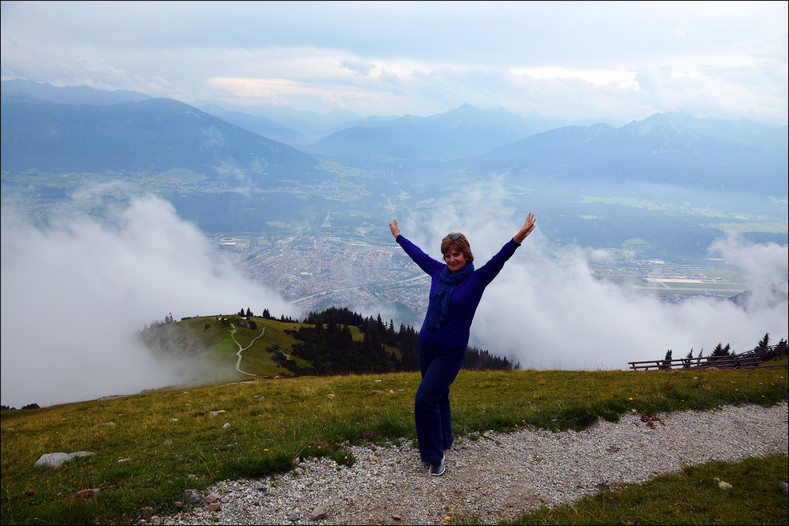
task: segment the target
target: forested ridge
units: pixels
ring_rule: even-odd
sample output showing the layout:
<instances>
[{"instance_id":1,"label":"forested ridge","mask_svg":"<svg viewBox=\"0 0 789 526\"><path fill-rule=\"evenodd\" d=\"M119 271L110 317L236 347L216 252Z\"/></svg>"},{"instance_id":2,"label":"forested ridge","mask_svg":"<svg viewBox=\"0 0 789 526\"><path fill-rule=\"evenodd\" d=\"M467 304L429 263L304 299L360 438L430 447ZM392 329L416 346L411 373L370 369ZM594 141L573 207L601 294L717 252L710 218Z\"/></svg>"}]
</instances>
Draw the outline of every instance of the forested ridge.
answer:
<instances>
[{"instance_id":1,"label":"forested ridge","mask_svg":"<svg viewBox=\"0 0 789 526\"><path fill-rule=\"evenodd\" d=\"M417 351L418 331L401 323L397 331L391 319L388 324L383 321L380 314L376 317L365 317L346 308L332 308L319 312L310 312L303 321L304 325L288 332L300 342L291 348L291 353L312 363L312 370L300 367L294 362L280 357L279 363L296 374L314 374L321 375L355 373L359 374L412 371L419 371ZM468 347L463 368L478 370L506 370L518 368L519 364L514 364L506 358L495 356L485 350ZM350 327L357 327L364 336L361 341L354 340Z\"/></svg>"}]
</instances>

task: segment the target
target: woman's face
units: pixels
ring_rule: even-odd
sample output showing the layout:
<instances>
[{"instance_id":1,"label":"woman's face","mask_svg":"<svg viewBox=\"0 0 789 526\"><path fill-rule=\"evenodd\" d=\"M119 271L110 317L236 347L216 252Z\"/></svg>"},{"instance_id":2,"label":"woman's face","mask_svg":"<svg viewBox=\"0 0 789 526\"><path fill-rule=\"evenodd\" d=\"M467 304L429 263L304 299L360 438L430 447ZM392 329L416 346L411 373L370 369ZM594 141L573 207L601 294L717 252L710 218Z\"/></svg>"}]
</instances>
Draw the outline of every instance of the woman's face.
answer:
<instances>
[{"instance_id":1,"label":"woman's face","mask_svg":"<svg viewBox=\"0 0 789 526\"><path fill-rule=\"evenodd\" d=\"M450 271L454 273L462 269L466 264L466 259L462 252L452 247L444 256L445 263L446 263Z\"/></svg>"}]
</instances>

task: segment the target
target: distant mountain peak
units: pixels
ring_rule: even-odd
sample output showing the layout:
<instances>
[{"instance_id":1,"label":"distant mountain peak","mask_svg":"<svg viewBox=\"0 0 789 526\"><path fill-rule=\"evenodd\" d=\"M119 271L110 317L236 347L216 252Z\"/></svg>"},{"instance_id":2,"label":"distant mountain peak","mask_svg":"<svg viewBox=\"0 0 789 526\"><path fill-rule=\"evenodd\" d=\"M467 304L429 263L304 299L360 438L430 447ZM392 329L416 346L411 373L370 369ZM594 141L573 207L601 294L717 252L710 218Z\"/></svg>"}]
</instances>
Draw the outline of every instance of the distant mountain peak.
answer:
<instances>
[{"instance_id":1,"label":"distant mountain peak","mask_svg":"<svg viewBox=\"0 0 789 526\"><path fill-rule=\"evenodd\" d=\"M640 121L635 121L623 126L634 135L646 136L650 134L673 135L680 135L688 131L681 126L670 116L663 113L657 113Z\"/></svg>"}]
</instances>

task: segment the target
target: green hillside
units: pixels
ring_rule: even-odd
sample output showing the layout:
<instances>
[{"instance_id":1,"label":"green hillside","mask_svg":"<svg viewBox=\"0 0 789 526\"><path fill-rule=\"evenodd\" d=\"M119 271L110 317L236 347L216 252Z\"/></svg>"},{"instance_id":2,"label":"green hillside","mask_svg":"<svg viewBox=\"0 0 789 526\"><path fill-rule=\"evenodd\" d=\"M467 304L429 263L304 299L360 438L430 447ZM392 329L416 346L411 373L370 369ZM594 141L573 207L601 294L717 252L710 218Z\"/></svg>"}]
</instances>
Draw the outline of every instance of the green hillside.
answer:
<instances>
[{"instance_id":1,"label":"green hillside","mask_svg":"<svg viewBox=\"0 0 789 526\"><path fill-rule=\"evenodd\" d=\"M239 345L243 349L239 366L241 370L256 376L269 377L289 377L295 374L277 363L277 356L286 356L304 367L311 367L310 363L293 356L291 347L299 341L285 331L297 329L303 325L256 317L244 318L238 315L219 315L188 318L177 322L151 326L140 334L143 342L156 353L172 357L190 359L216 364L223 376L246 376L236 371L238 359ZM244 326L254 321L255 329Z\"/></svg>"},{"instance_id":2,"label":"green hillside","mask_svg":"<svg viewBox=\"0 0 789 526\"><path fill-rule=\"evenodd\" d=\"M342 372L342 356L352 350L339 345L332 348L334 367L329 368L324 364L316 369L314 361L300 356L303 352L298 346L304 342L297 337L300 332L315 332L328 327L324 324L298 323L255 316L242 316L234 314L185 318L177 322L154 323L139 333L144 344L157 355L200 363L210 367L211 377L236 378L255 376L267 378ZM402 352L395 346L376 341L369 344L379 346L380 350L389 355L394 363L401 363ZM365 340L365 335L358 326L344 325L348 330L351 341L361 345ZM241 351L241 361L237 354Z\"/></svg>"}]
</instances>

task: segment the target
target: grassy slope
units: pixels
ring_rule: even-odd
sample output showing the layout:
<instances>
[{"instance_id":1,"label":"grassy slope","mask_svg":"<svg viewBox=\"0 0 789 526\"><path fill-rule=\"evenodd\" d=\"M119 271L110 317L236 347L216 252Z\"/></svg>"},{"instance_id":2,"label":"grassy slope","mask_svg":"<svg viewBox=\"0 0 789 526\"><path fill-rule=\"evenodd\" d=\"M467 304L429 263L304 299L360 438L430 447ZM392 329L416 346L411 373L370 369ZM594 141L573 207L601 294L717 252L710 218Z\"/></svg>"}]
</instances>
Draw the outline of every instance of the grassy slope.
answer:
<instances>
[{"instance_id":1,"label":"grassy slope","mask_svg":"<svg viewBox=\"0 0 789 526\"><path fill-rule=\"evenodd\" d=\"M260 376L292 376L291 372L277 364L273 359L274 353L268 349L279 348L287 352L297 340L284 332L288 329L296 329L301 325L254 317L252 319L257 325L257 330L248 329L240 325L241 318L237 315L221 315L228 320L224 323L218 321L218 316L196 317L182 320L174 324L161 326L158 338L148 342L164 354L176 357L205 361L217 361L224 370L235 370L240 345L244 348L240 368L244 371ZM262 332L263 336L255 340Z\"/></svg>"}]
</instances>

